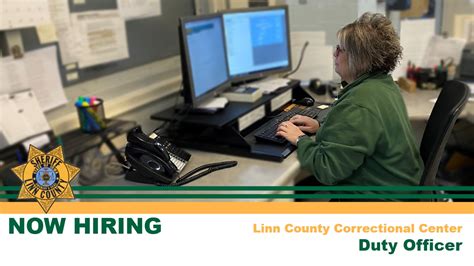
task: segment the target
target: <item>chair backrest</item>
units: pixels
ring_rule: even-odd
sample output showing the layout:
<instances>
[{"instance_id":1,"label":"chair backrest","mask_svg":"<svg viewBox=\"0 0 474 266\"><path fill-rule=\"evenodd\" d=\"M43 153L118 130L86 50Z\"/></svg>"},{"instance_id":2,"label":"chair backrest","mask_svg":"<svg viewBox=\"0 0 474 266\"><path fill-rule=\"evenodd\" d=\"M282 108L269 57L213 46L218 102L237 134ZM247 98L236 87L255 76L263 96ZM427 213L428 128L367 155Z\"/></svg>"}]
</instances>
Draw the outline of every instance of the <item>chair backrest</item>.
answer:
<instances>
[{"instance_id":1,"label":"chair backrest","mask_svg":"<svg viewBox=\"0 0 474 266\"><path fill-rule=\"evenodd\" d=\"M447 82L441 91L430 116L425 129L420 147L420 153L425 167L423 175L420 181L420 185L426 185L428 186L435 185L436 176L441 158L447 142L455 122L469 98L469 88L464 83L453 80Z\"/></svg>"}]
</instances>

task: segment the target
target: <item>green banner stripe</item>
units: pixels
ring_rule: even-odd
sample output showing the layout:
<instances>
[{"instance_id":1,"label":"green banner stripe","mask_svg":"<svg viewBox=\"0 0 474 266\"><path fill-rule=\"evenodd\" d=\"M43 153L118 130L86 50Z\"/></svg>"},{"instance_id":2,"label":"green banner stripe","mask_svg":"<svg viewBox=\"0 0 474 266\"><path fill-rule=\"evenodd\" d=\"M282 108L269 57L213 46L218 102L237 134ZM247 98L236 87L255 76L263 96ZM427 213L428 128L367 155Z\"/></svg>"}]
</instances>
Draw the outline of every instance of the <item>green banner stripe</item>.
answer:
<instances>
[{"instance_id":1,"label":"green banner stripe","mask_svg":"<svg viewBox=\"0 0 474 266\"><path fill-rule=\"evenodd\" d=\"M304 187L288 186L73 186L74 191L438 191L442 190L447 191L474 191L474 186L308 186ZM20 186L0 186L0 191L19 191Z\"/></svg>"},{"instance_id":2,"label":"green banner stripe","mask_svg":"<svg viewBox=\"0 0 474 266\"><path fill-rule=\"evenodd\" d=\"M446 198L457 199L474 199L474 194L449 194L451 195L441 194L78 194L74 197L81 199L293 199L297 198L304 199L330 199L334 198L339 199L442 199ZM2 194L0 198L9 199L16 199L18 195L10 194Z\"/></svg>"}]
</instances>

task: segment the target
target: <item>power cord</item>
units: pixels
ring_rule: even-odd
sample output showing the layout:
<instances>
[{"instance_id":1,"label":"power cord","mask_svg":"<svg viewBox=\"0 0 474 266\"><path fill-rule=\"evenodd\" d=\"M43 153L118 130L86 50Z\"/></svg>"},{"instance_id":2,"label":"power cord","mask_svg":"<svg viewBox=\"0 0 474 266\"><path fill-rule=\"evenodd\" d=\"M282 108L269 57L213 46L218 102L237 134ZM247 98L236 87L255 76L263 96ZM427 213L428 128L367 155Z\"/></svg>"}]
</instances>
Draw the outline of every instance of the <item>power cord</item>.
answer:
<instances>
[{"instance_id":1,"label":"power cord","mask_svg":"<svg viewBox=\"0 0 474 266\"><path fill-rule=\"evenodd\" d=\"M283 78L286 78L291 75L297 72L299 69L302 63L304 57L305 51L308 45L309 45L309 41L306 41L303 46L300 54L300 58L298 63L295 69L292 71L284 75L283 74Z\"/></svg>"},{"instance_id":2,"label":"power cord","mask_svg":"<svg viewBox=\"0 0 474 266\"><path fill-rule=\"evenodd\" d=\"M236 161L223 161L225 162L220 162L202 165L192 170L176 180L175 182L170 185L172 186L180 186L189 183L198 179L212 172L228 168L234 167L239 163Z\"/></svg>"}]
</instances>

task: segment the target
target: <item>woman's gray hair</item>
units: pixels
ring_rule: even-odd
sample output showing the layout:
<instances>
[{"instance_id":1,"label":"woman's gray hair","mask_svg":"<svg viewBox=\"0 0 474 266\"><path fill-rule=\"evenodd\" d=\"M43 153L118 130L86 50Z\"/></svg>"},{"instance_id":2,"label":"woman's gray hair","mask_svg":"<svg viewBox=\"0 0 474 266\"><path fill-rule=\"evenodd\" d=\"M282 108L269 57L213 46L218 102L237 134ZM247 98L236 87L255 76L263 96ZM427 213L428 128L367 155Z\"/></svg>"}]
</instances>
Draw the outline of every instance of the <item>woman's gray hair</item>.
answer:
<instances>
[{"instance_id":1,"label":"woman's gray hair","mask_svg":"<svg viewBox=\"0 0 474 266\"><path fill-rule=\"evenodd\" d=\"M340 42L341 48L348 53L348 62L350 74L356 78L365 73L375 71L382 71L387 73L393 71L401 58L402 54L402 49L399 38L394 29L390 20L381 14L364 13L360 18L339 30L337 34Z\"/></svg>"}]
</instances>

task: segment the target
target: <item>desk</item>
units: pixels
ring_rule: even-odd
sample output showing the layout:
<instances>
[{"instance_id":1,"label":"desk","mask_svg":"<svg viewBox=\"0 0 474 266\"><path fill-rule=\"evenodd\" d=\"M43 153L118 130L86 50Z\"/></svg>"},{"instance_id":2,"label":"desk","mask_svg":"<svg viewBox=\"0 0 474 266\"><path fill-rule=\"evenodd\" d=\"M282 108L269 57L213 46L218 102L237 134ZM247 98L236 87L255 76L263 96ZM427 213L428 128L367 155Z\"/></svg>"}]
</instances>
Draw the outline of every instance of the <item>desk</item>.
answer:
<instances>
[{"instance_id":1,"label":"desk","mask_svg":"<svg viewBox=\"0 0 474 266\"><path fill-rule=\"evenodd\" d=\"M440 93L440 90L418 90L413 93L406 92L408 91L400 90L405 103L407 110L408 116L410 120L423 120L427 121L429 117L434 106L434 103L429 101L438 97ZM461 117L469 119L470 121L474 123L474 103L468 102L460 116ZM327 95L317 95L312 92L309 92L313 97L319 101L326 102L331 102L334 100Z\"/></svg>"},{"instance_id":2,"label":"desk","mask_svg":"<svg viewBox=\"0 0 474 266\"><path fill-rule=\"evenodd\" d=\"M222 154L186 149L192 153L192 158L184 170L184 173L200 165L218 161L235 160L239 162L237 167L214 172L187 185L189 186L289 186L293 185L296 179L310 174L301 170L295 151L291 154L281 163ZM401 92L407 106L408 114L411 120L427 120L434 105L428 100L438 97L440 90L436 91L418 91L414 93ZM119 186L126 186L141 185L141 184L128 181L123 178L115 178L102 181L96 185ZM473 115L474 103L468 103L462 116ZM143 128L153 128L157 126L157 122L152 120L148 120L142 124ZM313 94L318 101L331 101L330 97L315 95ZM264 191L244 192L236 192L237 193L273 193ZM153 192L148 191L137 191L136 193L148 194ZM216 199L219 201L231 201L231 199ZM177 192L155 192L153 193L179 193ZM263 199L249 199L249 201L259 201ZM149 114L155 110L150 109ZM228 191L222 193L232 193ZM218 191L211 193L219 193Z\"/></svg>"},{"instance_id":3,"label":"desk","mask_svg":"<svg viewBox=\"0 0 474 266\"><path fill-rule=\"evenodd\" d=\"M232 155L212 153L198 150L187 149L192 155L191 160L183 171L183 174L201 165L219 161L236 160L239 166L214 172L188 184L187 186L289 186L293 185L294 180L301 172L300 166L295 153L290 154L283 162L277 162L254 159ZM159 125L159 122L149 119L143 120L143 115L146 113L150 114L155 112L156 105L152 104L143 109L128 113L126 118L139 120L145 132L148 133ZM145 185L126 180L122 177L115 177L102 180L95 185L102 186L130 186ZM151 191L136 191L135 194L166 193L177 193L179 192ZM262 191L255 191L251 192L245 191L239 191L234 193L261 194L274 192ZM79 193L94 194L98 192L87 191L83 191ZM265 199L248 199L248 201L265 201ZM133 201L150 201L151 199L135 199ZM233 201L233 199L217 199L217 201ZM211 193L233 193L230 191L221 192L217 191ZM90 200L86 199L82 199L82 201L97 201L97 199ZM108 192L111 193L121 193L118 191ZM194 193L208 193L198 191ZM111 199L107 201L117 201ZM106 193L101 191L100 193Z\"/></svg>"},{"instance_id":4,"label":"desk","mask_svg":"<svg viewBox=\"0 0 474 266\"><path fill-rule=\"evenodd\" d=\"M230 155L225 155L195 150L186 149L192 154L191 160L183 171L183 174L201 165L218 161L233 160L239 161L236 167L214 172L188 184L185 186L290 186L294 185L294 181L301 171L299 162L296 157L296 153L292 154L281 163L262 160L258 160ZM137 191L130 192L110 191L102 191L98 192L90 191L81 191L80 194L122 194L126 193L141 194L263 194L286 194L291 192L286 191L282 192L266 191ZM81 201L253 201L273 201L273 199L81 199ZM117 177L105 179L94 185L101 186L143 186L144 184L129 181L122 177Z\"/></svg>"},{"instance_id":5,"label":"desk","mask_svg":"<svg viewBox=\"0 0 474 266\"><path fill-rule=\"evenodd\" d=\"M134 122L119 120L109 120L107 129L103 133L103 138L98 134L89 134L83 133L78 129L71 131L60 136L63 141L63 150L65 159L70 162L74 157L96 147L100 147L104 143L109 142L109 145L113 145L110 141L115 138L128 132L135 126ZM0 184L4 183L4 185L17 185L21 184L20 180L10 171L11 168L16 166L19 164L15 159L17 158L10 156L6 158L6 164L0 167ZM57 144L53 141L52 143L47 145L42 149L46 151L52 150ZM9 152L16 150L20 144L8 148Z\"/></svg>"},{"instance_id":6,"label":"desk","mask_svg":"<svg viewBox=\"0 0 474 266\"><path fill-rule=\"evenodd\" d=\"M414 93L409 93L405 91L402 91L402 95L405 101L407 108L408 115L411 120L427 120L429 117L434 106L434 104L428 100L432 99L437 98L440 93L440 90L429 91L429 90L418 90ZM459 117L465 118L474 123L474 103L468 102L465 106Z\"/></svg>"},{"instance_id":7,"label":"desk","mask_svg":"<svg viewBox=\"0 0 474 266\"><path fill-rule=\"evenodd\" d=\"M267 186L271 185L276 186L292 185L294 177L300 172L300 165L296 157L296 153L293 153L281 163L264 160L259 160L231 155L221 154L189 149L185 149L192 154L190 161L183 171L183 174L201 165L221 161L236 160L239 164L235 167L222 170L211 173L199 179L188 184L190 186ZM113 180L103 180L99 185L138 185L140 184L120 178Z\"/></svg>"}]
</instances>

